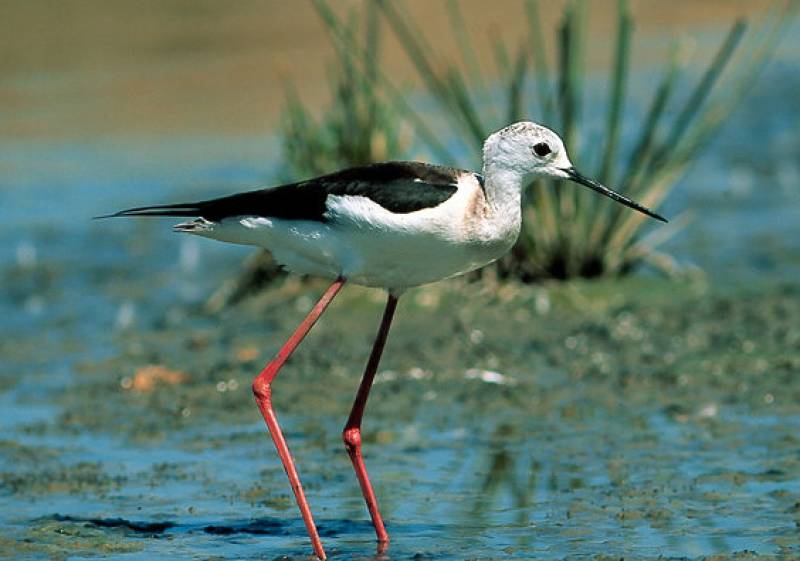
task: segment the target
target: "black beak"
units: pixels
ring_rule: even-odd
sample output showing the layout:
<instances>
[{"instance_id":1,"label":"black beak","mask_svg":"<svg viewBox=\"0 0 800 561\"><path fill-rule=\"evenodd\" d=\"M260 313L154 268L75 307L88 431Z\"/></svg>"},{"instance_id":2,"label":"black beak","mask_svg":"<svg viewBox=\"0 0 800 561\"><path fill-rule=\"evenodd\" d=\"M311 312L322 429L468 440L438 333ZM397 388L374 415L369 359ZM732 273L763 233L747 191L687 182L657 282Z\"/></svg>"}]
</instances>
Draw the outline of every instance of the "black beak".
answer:
<instances>
[{"instance_id":1,"label":"black beak","mask_svg":"<svg viewBox=\"0 0 800 561\"><path fill-rule=\"evenodd\" d=\"M567 175L570 180L590 188L622 204L638 211L651 217L666 223L666 219L632 200L610 189L599 183L580 174L574 167L562 169Z\"/></svg>"}]
</instances>

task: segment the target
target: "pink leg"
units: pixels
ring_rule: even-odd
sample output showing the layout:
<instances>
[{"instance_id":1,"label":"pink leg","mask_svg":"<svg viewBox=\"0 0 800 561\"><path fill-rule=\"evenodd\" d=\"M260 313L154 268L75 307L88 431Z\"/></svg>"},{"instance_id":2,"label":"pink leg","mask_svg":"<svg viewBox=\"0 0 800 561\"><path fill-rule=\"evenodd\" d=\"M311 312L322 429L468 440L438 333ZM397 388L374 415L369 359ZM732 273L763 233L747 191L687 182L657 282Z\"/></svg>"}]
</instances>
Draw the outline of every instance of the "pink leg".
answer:
<instances>
[{"instance_id":1,"label":"pink leg","mask_svg":"<svg viewBox=\"0 0 800 561\"><path fill-rule=\"evenodd\" d=\"M252 388L258 406L266 423L288 477L316 555L320 560L325 560L326 556L298 475L291 455L272 406L271 395L271 384L283 365L313 326L345 283L346 279L338 278L328 289L274 358L253 381Z\"/></svg>"},{"instance_id":2,"label":"pink leg","mask_svg":"<svg viewBox=\"0 0 800 561\"><path fill-rule=\"evenodd\" d=\"M366 470L361 451L361 424L367 400L373 381L387 338L397 304L398 298L390 293L379 330L347 422L342 435L347 450L353 465L376 532L378 543L378 552L383 553L388 546L389 539L380 513L375 495Z\"/></svg>"}]
</instances>

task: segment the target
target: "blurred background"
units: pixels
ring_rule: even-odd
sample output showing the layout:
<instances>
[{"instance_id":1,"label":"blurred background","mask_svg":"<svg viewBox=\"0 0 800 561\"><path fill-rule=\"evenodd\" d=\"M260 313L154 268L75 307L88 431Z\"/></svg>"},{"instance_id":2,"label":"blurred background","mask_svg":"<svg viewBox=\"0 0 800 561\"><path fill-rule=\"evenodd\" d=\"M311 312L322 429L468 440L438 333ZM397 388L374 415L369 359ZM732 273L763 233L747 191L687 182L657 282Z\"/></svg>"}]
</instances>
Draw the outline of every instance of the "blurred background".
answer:
<instances>
[{"instance_id":1,"label":"blurred background","mask_svg":"<svg viewBox=\"0 0 800 561\"><path fill-rule=\"evenodd\" d=\"M285 278L256 250L171 234L169 220L92 221L90 217L128 207L207 198L298 179L373 160L415 159L479 169L480 142L490 132L520 118L545 123L564 135L581 168L660 210L672 223L662 228L565 186L533 185L525 205L526 228L512 255L478 275L414 290L405 296L365 420L366 458L394 540L390 557L431 559L704 556L746 559L800 554L797 530L800 490L798 430L800 198L800 36L793 3L761 1L435 2L369 2L12 0L0 3L0 384L0 521L0 555L14 558L303 556L309 547L287 485L250 394L249 382L308 309L324 284ZM288 366L276 387L276 404L330 552L349 558L371 554L372 531L339 437L380 314L382 294L350 286Z\"/></svg>"}]
</instances>

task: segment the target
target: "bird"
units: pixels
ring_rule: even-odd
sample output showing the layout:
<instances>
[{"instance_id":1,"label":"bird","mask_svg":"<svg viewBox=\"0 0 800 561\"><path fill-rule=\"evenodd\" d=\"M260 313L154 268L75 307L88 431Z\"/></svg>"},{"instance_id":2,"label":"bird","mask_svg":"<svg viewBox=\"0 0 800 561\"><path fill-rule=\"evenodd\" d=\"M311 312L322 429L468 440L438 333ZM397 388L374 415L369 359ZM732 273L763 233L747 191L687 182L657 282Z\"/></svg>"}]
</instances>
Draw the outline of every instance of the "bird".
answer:
<instances>
[{"instance_id":1,"label":"bird","mask_svg":"<svg viewBox=\"0 0 800 561\"><path fill-rule=\"evenodd\" d=\"M422 162L394 161L357 166L303 181L196 202L131 208L97 218L149 216L192 217L172 227L175 231L231 243L257 246L268 250L276 261L290 272L327 278L332 283L274 357L254 379L251 389L286 472L317 559L327 558L293 459L273 408L272 385L285 363L346 283L384 289L388 295L383 315L342 436L359 483L376 535L379 555L387 550L389 538L362 456L361 427L367 401L400 297L407 289L471 272L495 261L509 251L519 236L522 218L521 202L524 188L539 177L575 182L664 223L666 218L575 170L562 140L555 131L529 120L510 124L488 136L483 144L481 173Z\"/></svg>"}]
</instances>

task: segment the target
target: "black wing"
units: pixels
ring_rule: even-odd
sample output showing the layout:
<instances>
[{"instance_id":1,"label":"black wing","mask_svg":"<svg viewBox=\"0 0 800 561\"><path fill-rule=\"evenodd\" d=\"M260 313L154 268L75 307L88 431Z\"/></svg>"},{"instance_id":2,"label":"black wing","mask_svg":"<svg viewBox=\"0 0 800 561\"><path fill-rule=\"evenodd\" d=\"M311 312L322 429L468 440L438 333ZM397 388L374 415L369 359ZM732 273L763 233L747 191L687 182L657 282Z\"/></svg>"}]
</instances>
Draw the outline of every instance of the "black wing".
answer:
<instances>
[{"instance_id":1,"label":"black wing","mask_svg":"<svg viewBox=\"0 0 800 561\"><path fill-rule=\"evenodd\" d=\"M305 181L271 188L252 191L200 202L134 208L118 212L109 216L197 216L216 222L228 217L251 215L287 219L325 221L326 201L329 195L366 197L389 211L402 214L437 206L451 197L457 190L457 182L460 175L471 172L440 166L415 162L388 162L351 168Z\"/></svg>"}]
</instances>

